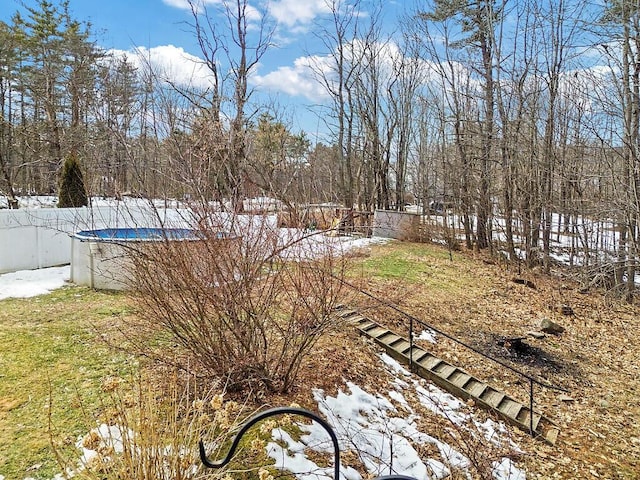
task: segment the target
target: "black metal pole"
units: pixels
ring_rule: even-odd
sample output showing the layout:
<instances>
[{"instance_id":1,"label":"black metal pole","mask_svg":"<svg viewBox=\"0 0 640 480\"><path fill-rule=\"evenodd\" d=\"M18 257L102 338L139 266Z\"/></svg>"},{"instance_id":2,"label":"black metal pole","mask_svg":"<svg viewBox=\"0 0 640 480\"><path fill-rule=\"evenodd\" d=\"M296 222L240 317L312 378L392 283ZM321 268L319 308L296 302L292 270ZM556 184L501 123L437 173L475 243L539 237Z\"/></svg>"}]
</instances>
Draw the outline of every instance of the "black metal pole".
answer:
<instances>
[{"instance_id":1,"label":"black metal pole","mask_svg":"<svg viewBox=\"0 0 640 480\"><path fill-rule=\"evenodd\" d=\"M231 446L225 458L217 461L211 461L207 456L202 438L199 442L199 448L200 458L205 467L210 468L222 468L230 462L238 446L242 436L254 425L258 422L269 417L277 415L290 414L298 415L309 418L318 423L326 430L330 437L333 444L335 460L334 471L334 480L340 480L339 470L340 464L339 446L337 437L332 427L323 419L314 413L304 409L292 407L280 407L270 409L256 415L250 419L243 425L234 438ZM416 480L415 478L403 475L389 475L377 477L372 480Z\"/></svg>"},{"instance_id":2,"label":"black metal pole","mask_svg":"<svg viewBox=\"0 0 640 480\"><path fill-rule=\"evenodd\" d=\"M410 347L409 354L409 367L410 372L413 372L413 323L413 319L412 318L410 319L409 336Z\"/></svg>"},{"instance_id":3,"label":"black metal pole","mask_svg":"<svg viewBox=\"0 0 640 480\"><path fill-rule=\"evenodd\" d=\"M530 430L530 434L533 438L534 434L533 426L534 404L534 381L531 377L530 380L530 406L529 404L530 412L530 420L529 424Z\"/></svg>"}]
</instances>

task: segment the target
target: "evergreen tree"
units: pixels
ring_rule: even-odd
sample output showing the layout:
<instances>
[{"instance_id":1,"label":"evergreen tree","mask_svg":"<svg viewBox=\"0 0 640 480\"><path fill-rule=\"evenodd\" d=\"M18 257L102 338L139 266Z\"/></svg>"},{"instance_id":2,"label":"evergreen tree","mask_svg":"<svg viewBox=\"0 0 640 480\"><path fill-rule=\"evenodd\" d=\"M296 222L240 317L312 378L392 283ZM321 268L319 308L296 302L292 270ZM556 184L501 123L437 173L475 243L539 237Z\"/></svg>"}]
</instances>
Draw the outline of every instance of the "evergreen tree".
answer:
<instances>
[{"instance_id":1,"label":"evergreen tree","mask_svg":"<svg viewBox=\"0 0 640 480\"><path fill-rule=\"evenodd\" d=\"M88 200L83 178L79 162L75 154L69 154L66 158L62 169L59 186L59 191L58 208L67 208L87 206Z\"/></svg>"}]
</instances>

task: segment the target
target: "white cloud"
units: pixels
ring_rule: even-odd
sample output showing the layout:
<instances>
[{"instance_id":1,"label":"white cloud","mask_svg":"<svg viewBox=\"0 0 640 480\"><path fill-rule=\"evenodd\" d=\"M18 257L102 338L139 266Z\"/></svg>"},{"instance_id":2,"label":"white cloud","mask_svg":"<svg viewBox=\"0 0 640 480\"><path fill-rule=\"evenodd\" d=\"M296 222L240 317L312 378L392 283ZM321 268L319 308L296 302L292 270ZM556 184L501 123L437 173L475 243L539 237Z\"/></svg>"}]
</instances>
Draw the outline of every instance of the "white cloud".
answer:
<instances>
[{"instance_id":1,"label":"white cloud","mask_svg":"<svg viewBox=\"0 0 640 480\"><path fill-rule=\"evenodd\" d=\"M330 96L327 90L326 83L331 84L336 79L335 68L335 58L331 55L302 56L294 60L293 65L277 67L279 68L263 75L255 73L251 78L252 84L260 88L275 92L280 92L294 96L301 96L318 103L326 101ZM385 78L399 75L396 69L400 61L409 62L417 62L416 70L421 71L423 81L427 79L428 71L434 76L435 70L432 65L417 59L406 59L395 43L389 42L385 44L377 44L377 53L376 57L380 59L380 74ZM352 55L356 63L365 46L359 41L354 41L348 44L345 52L347 64Z\"/></svg>"},{"instance_id":2,"label":"white cloud","mask_svg":"<svg viewBox=\"0 0 640 480\"><path fill-rule=\"evenodd\" d=\"M252 84L260 88L265 90L284 93L293 96L301 96L315 102L321 102L327 99L327 93L325 88L321 85L317 79L317 75L314 71L319 69L324 71L326 75L330 76L329 61L328 57L300 57L294 61L293 66L282 66L273 71L263 75L254 74L251 78Z\"/></svg>"},{"instance_id":3,"label":"white cloud","mask_svg":"<svg viewBox=\"0 0 640 480\"><path fill-rule=\"evenodd\" d=\"M274 0L268 3L268 9L270 14L277 24L287 27L291 31L302 31L317 17L331 12L330 0ZM206 7L215 5L230 8L231 12L235 10L229 2L229 0L163 0L163 3L171 7L189 11L193 9L197 12L202 13ZM262 20L263 16L262 11L248 3L245 11L248 20L252 23L258 22Z\"/></svg>"},{"instance_id":4,"label":"white cloud","mask_svg":"<svg viewBox=\"0 0 640 480\"><path fill-rule=\"evenodd\" d=\"M184 10L193 11L199 15L205 13L208 6L216 6L220 8L218 13L222 13L222 15L236 15L236 6L229 0L162 0L168 6ZM249 4L245 4L245 15L246 19L249 23L249 28L252 29L262 20L263 16L259 9Z\"/></svg>"},{"instance_id":5,"label":"white cloud","mask_svg":"<svg viewBox=\"0 0 640 480\"><path fill-rule=\"evenodd\" d=\"M163 0L163 3L171 7L190 11L193 9L198 13L202 13L207 6L218 5L228 9L232 12L236 11L234 5L227 0ZM251 22L261 21L262 15L258 9L247 3L245 11L247 20Z\"/></svg>"},{"instance_id":6,"label":"white cloud","mask_svg":"<svg viewBox=\"0 0 640 480\"><path fill-rule=\"evenodd\" d=\"M203 5L204 6L209 5L220 4L221 0L166 0L162 2L171 7L188 10L192 10L192 5L197 10L201 9Z\"/></svg>"},{"instance_id":7,"label":"white cloud","mask_svg":"<svg viewBox=\"0 0 640 480\"><path fill-rule=\"evenodd\" d=\"M255 22L260 22L262 19L262 13L256 8L250 5L246 6L245 14L248 21L252 23Z\"/></svg>"},{"instance_id":8,"label":"white cloud","mask_svg":"<svg viewBox=\"0 0 640 480\"><path fill-rule=\"evenodd\" d=\"M274 0L270 5L269 9L271 14L277 22L290 28L300 24L305 25L311 23L317 16L331 12L328 0Z\"/></svg>"},{"instance_id":9,"label":"white cloud","mask_svg":"<svg viewBox=\"0 0 640 480\"><path fill-rule=\"evenodd\" d=\"M266 91L283 93L287 95L303 97L316 103L325 103L330 97L325 83L329 83L333 89L333 82L337 80L335 70L335 59L330 55L299 56L291 65L281 66L270 72L261 75L257 72L251 76L251 83L258 88ZM412 57L406 57L396 43L388 42L367 46L374 49L378 64L380 78L382 82L400 78L404 70L408 76L412 73L418 76L418 81L424 87L431 87L437 90L443 89L447 92L450 86L445 77L455 79L455 84L463 82L474 85L474 81L467 78L471 73L467 67L457 62L439 64ZM345 53L347 61L359 62L364 48L362 41L354 40L346 45Z\"/></svg>"},{"instance_id":10,"label":"white cloud","mask_svg":"<svg viewBox=\"0 0 640 480\"><path fill-rule=\"evenodd\" d=\"M190 8L188 0L163 0L163 3L169 6L182 9L188 9Z\"/></svg>"},{"instance_id":11,"label":"white cloud","mask_svg":"<svg viewBox=\"0 0 640 480\"><path fill-rule=\"evenodd\" d=\"M141 47L134 50L111 50L110 53L117 57L126 56L137 68L141 69L148 66L160 79L169 81L181 86L188 86L200 88L212 88L212 76L199 57L188 53L183 48L170 45L163 45L150 48Z\"/></svg>"}]
</instances>

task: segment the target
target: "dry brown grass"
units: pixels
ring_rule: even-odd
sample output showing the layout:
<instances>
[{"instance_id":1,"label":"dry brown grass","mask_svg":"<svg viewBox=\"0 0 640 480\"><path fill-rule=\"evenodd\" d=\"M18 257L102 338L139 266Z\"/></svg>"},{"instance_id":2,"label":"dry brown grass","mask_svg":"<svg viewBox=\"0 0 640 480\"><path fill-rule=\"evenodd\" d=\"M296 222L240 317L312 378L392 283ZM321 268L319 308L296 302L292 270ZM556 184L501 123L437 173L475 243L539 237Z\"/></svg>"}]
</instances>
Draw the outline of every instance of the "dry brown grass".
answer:
<instances>
[{"instance_id":1,"label":"dry brown grass","mask_svg":"<svg viewBox=\"0 0 640 480\"><path fill-rule=\"evenodd\" d=\"M580 285L560 276L549 277L533 271L521 274L535 285L535 289L513 282L519 273L485 256L468 252L455 254L451 262L443 248L425 245L394 243L374 247L361 272L366 273L366 289L383 299L392 301L404 310L436 327L545 381L565 387L573 400L563 399L560 392L535 387L536 406L558 423L562 430L558 444L554 447L529 439L527 435L513 430L527 454L522 462L532 478L638 478L640 474L640 385L637 353L640 349L640 339L636 334L640 309L637 305L611 304L602 292L581 293ZM516 396L527 399L528 383L503 368L489 362L441 337L437 345L422 343L428 349ZM541 318L549 318L563 325L567 331L560 336L547 335L544 339L526 339L534 355L520 359L496 343L499 338L526 336L526 332L538 329ZM407 327L398 314L377 307L375 302L364 298L360 305L368 314L406 335ZM384 263L384 257L404 266L396 275L378 274L366 266L367 262ZM569 305L576 314L568 317L561 313L561 305ZM375 384L376 372L371 365L367 371Z\"/></svg>"}]
</instances>

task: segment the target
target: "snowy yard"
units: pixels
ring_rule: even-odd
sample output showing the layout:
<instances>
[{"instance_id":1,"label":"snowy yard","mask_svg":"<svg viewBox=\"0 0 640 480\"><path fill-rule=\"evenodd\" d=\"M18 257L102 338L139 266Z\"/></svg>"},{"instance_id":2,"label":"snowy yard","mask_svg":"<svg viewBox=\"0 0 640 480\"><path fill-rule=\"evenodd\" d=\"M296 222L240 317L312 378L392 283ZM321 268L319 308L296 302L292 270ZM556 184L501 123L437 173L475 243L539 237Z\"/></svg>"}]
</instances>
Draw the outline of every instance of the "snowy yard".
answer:
<instances>
[{"instance_id":1,"label":"snowy yard","mask_svg":"<svg viewBox=\"0 0 640 480\"><path fill-rule=\"evenodd\" d=\"M497 480L526 480L525 473L514 465L511 459L498 453L504 451L517 454L523 453L511 439L504 424L490 419L479 421L470 408L449 394L410 373L389 356L383 354L379 357L392 381L393 389L383 392L371 392L348 380L345 389L332 396L319 389L313 391L318 410L336 432L342 454L350 450L371 476L394 475L408 475L420 480L438 480L448 478L454 471L472 479L472 460L456 446L446 443L432 435L420 430L416 423L421 416L407 400L408 396L418 398L421 411L442 417L466 435L495 448L496 458L491 461L491 476ZM332 463L333 448L326 431L318 424L297 423L303 435L296 441L285 428L276 427L271 430L272 441L266 445L266 453L275 462L272 467L292 473L300 480L332 480L333 466L320 467L310 458L313 452L328 454ZM134 437L133 432L122 432L120 426L103 424L88 433L101 439L94 450L85 447L80 437L76 445L79 450L76 473L99 456L98 451L106 448L120 453L126 448L125 441ZM341 478L347 480L363 480L362 476L352 467L341 464ZM424 445L432 445L438 454L426 457L417 451Z\"/></svg>"}]
</instances>

